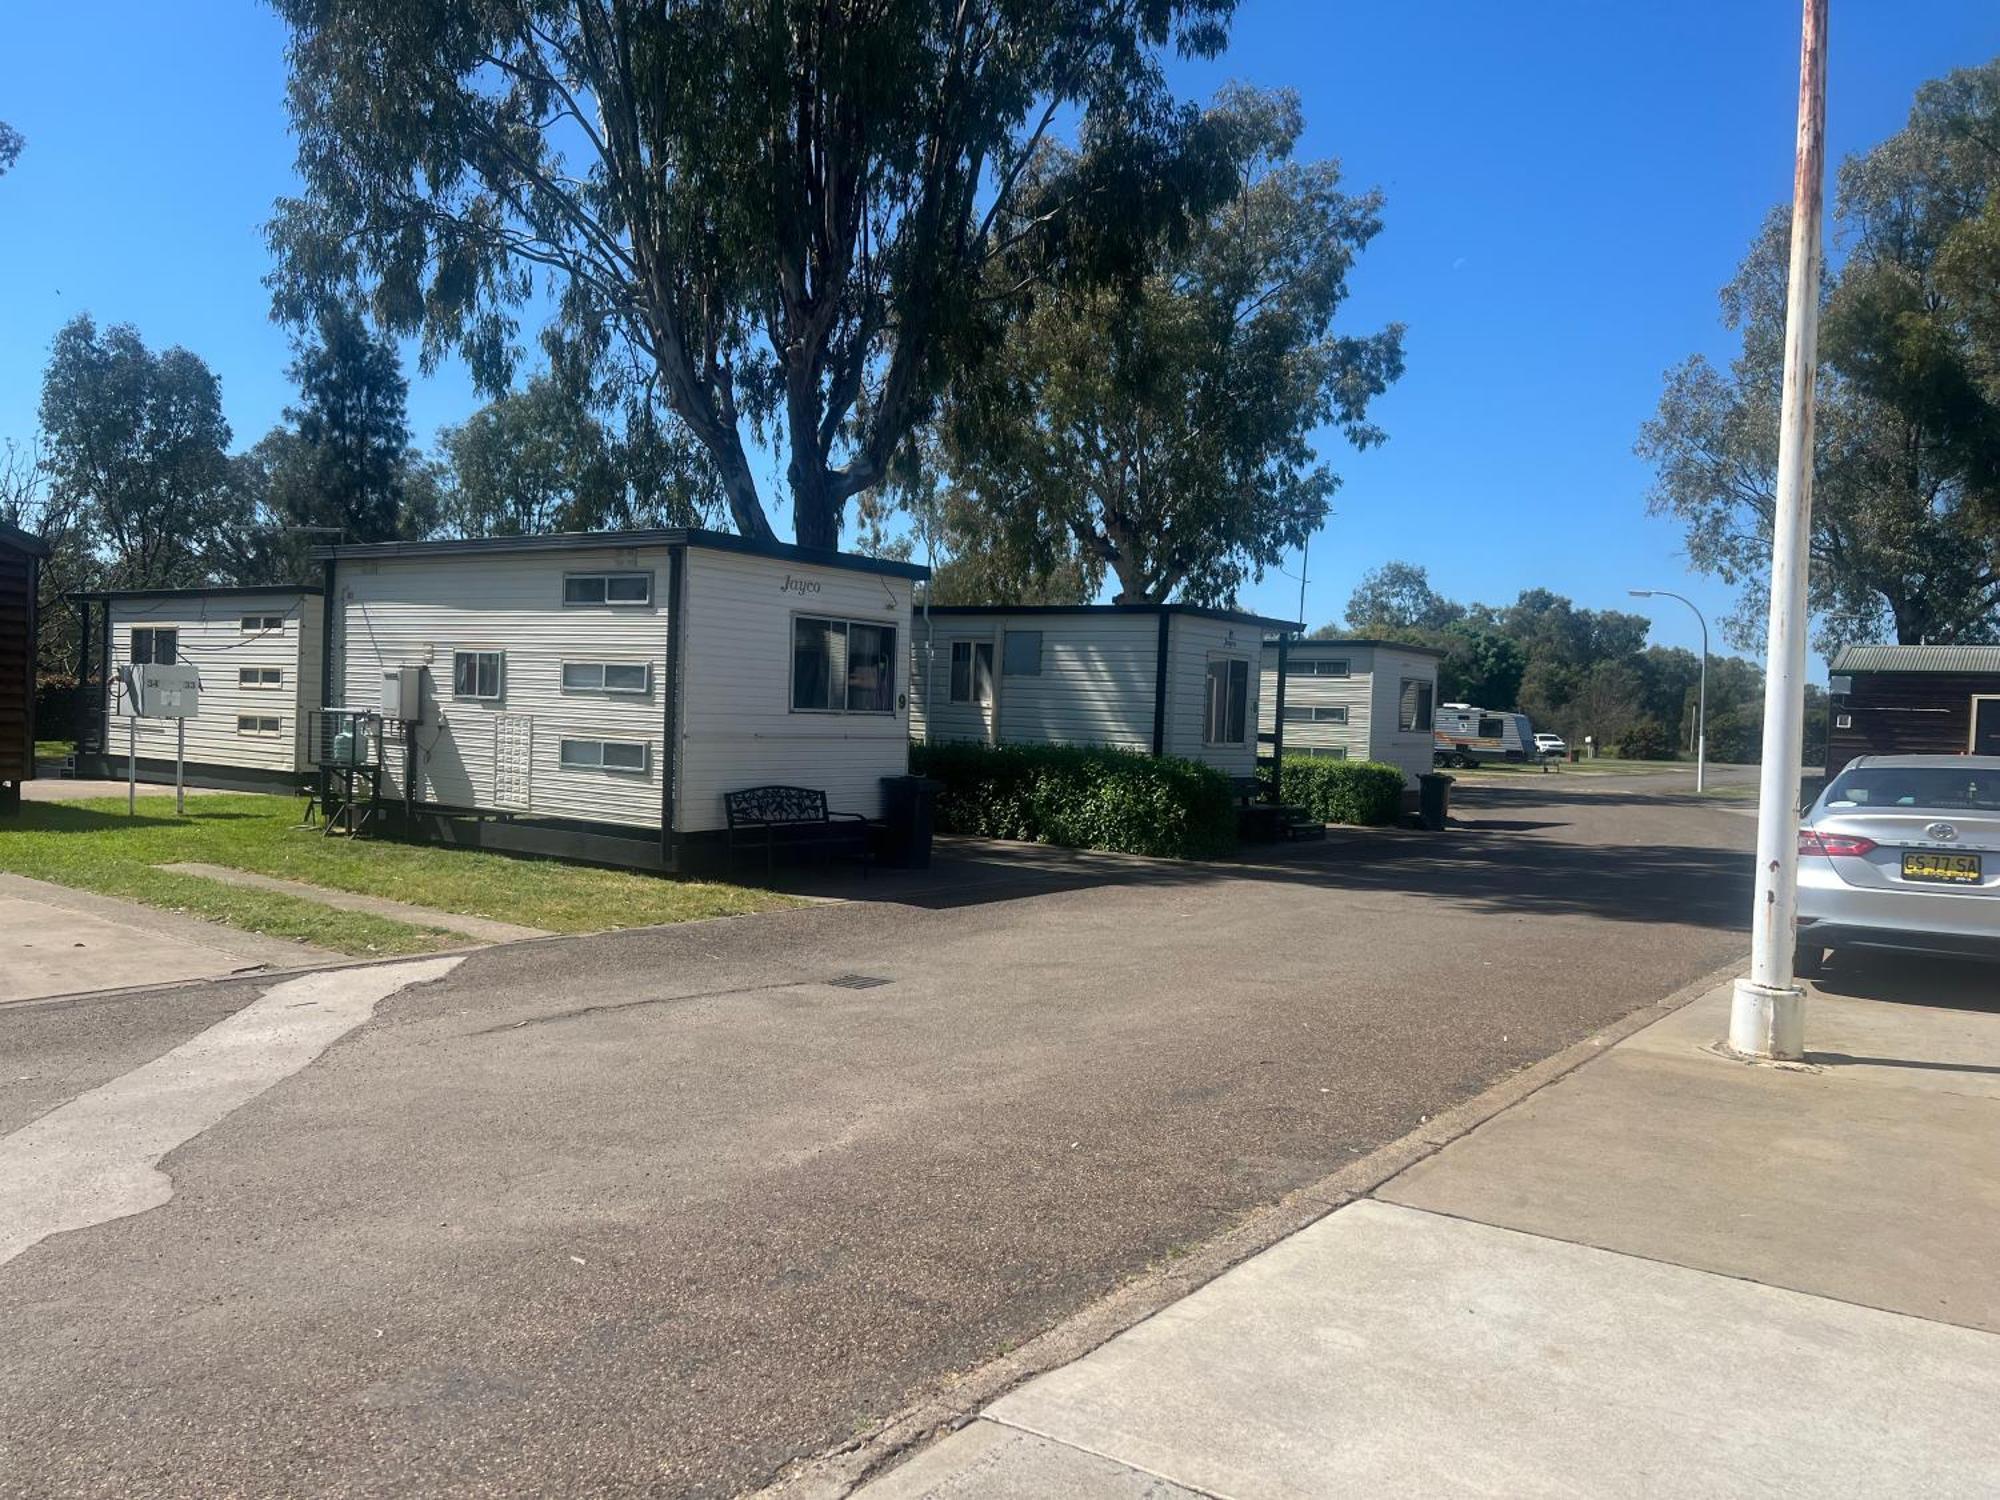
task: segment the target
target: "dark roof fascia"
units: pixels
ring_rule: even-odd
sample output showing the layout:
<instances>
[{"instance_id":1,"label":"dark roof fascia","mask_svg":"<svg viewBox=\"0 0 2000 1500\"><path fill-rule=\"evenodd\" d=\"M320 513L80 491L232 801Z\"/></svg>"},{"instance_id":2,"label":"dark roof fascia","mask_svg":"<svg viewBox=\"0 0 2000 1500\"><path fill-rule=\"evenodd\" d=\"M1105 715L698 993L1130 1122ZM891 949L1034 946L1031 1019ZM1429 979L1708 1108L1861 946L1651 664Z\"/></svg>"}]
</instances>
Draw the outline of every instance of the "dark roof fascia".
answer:
<instances>
[{"instance_id":1,"label":"dark roof fascia","mask_svg":"<svg viewBox=\"0 0 2000 1500\"><path fill-rule=\"evenodd\" d=\"M75 591L64 596L73 601L165 600L190 599L223 596L275 597L293 595L321 596L324 590L318 585L284 584L88 591Z\"/></svg>"},{"instance_id":2,"label":"dark roof fascia","mask_svg":"<svg viewBox=\"0 0 2000 1500\"><path fill-rule=\"evenodd\" d=\"M0 521L0 542L33 556L46 559L50 554L49 546L40 536Z\"/></svg>"},{"instance_id":3,"label":"dark roof fascia","mask_svg":"<svg viewBox=\"0 0 2000 1500\"><path fill-rule=\"evenodd\" d=\"M1216 607L1181 604L1138 603L1132 604L1048 605L939 605L929 607L933 616L966 616L989 615L1014 616L1099 615L1149 616L1157 614L1186 616L1254 626L1277 633L1294 633L1305 628L1302 623Z\"/></svg>"},{"instance_id":4,"label":"dark roof fascia","mask_svg":"<svg viewBox=\"0 0 2000 1500\"><path fill-rule=\"evenodd\" d=\"M1295 660L1301 653L1318 648L1348 649L1353 648L1388 649L1444 660L1448 653L1435 648L1388 639L1372 638L1308 638L1292 640L1289 651ZM1266 646L1276 646L1276 641L1267 641Z\"/></svg>"},{"instance_id":5,"label":"dark roof fascia","mask_svg":"<svg viewBox=\"0 0 2000 1500\"><path fill-rule=\"evenodd\" d=\"M560 552L590 549L685 546L738 553L807 565L839 568L919 581L930 577L930 570L922 565L855 554L823 551L780 542L761 542L728 533L689 528L598 532L569 532L529 535L330 545L312 548L313 558L345 561L392 558L432 557L542 551Z\"/></svg>"}]
</instances>

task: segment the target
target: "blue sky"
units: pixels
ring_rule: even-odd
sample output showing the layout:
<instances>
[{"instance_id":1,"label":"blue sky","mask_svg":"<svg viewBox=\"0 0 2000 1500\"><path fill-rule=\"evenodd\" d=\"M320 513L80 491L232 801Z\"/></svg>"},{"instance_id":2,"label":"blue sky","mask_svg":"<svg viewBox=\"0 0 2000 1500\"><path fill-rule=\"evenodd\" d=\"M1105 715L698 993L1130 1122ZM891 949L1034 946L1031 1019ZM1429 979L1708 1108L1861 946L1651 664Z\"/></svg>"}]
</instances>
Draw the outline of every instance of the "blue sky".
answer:
<instances>
[{"instance_id":1,"label":"blue sky","mask_svg":"<svg viewBox=\"0 0 2000 1500\"><path fill-rule=\"evenodd\" d=\"M1175 67L1180 87L1201 98L1230 78L1299 90L1308 122L1304 154L1339 157L1352 186L1385 189L1385 230L1360 263L1347 316L1354 329L1406 322L1408 371L1375 412L1390 441L1359 455L1329 434L1323 449L1344 479L1334 518L1314 544L1306 616L1314 625L1337 617L1362 572L1393 557L1422 563L1446 595L1499 603L1540 584L1594 607L1631 607L1629 585L1676 588L1721 616L1729 592L1686 571L1676 526L1644 515L1648 471L1630 452L1668 367L1691 352L1729 353L1715 300L1767 208L1789 193L1799 8L1790 0L1702 0L1634 5L1528 0L1244 1L1229 52L1216 62ZM216 368L239 446L259 438L290 398L287 336L267 321L261 222L292 180L283 106L283 28L262 5L193 0L170 5L106 2L17 7L0 54L0 115L28 136L28 153L0 186L0 434L29 438L49 339L77 311L136 324L151 345L185 344ZM1829 130L1836 159L1894 132L1923 79L2000 54L2000 9L1987 0L1832 0ZM413 378L411 425L422 442L479 404L460 371ZM1297 582L1273 575L1245 595L1247 605L1285 615L1297 608ZM1692 646L1696 626L1680 607L1661 600L1655 640Z\"/></svg>"}]
</instances>

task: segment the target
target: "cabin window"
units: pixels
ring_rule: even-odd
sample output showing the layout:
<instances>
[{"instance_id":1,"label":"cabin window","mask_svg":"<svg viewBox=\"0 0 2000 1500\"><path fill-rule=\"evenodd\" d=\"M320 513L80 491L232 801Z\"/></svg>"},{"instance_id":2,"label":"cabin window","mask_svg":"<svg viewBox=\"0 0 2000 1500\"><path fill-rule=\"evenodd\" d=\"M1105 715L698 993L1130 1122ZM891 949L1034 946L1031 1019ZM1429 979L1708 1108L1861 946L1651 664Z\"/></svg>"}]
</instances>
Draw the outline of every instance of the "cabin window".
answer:
<instances>
[{"instance_id":1,"label":"cabin window","mask_svg":"<svg viewBox=\"0 0 2000 1500\"><path fill-rule=\"evenodd\" d=\"M596 693L642 695L650 691L650 664L643 662L565 661L561 669L561 686L564 693Z\"/></svg>"},{"instance_id":2,"label":"cabin window","mask_svg":"<svg viewBox=\"0 0 2000 1500\"><path fill-rule=\"evenodd\" d=\"M570 769L600 769L610 771L645 773L649 763L649 745L645 742L565 738L560 741L559 760L562 767Z\"/></svg>"},{"instance_id":3,"label":"cabin window","mask_svg":"<svg viewBox=\"0 0 2000 1500\"><path fill-rule=\"evenodd\" d=\"M953 704L989 705L993 700L993 680L994 648L990 641L959 640L951 643L951 672L949 698Z\"/></svg>"},{"instance_id":4,"label":"cabin window","mask_svg":"<svg viewBox=\"0 0 2000 1500\"><path fill-rule=\"evenodd\" d=\"M1400 732L1428 733L1433 731L1433 715L1434 683L1423 680L1402 678L1399 705L1398 727Z\"/></svg>"},{"instance_id":5,"label":"cabin window","mask_svg":"<svg viewBox=\"0 0 2000 1500\"><path fill-rule=\"evenodd\" d=\"M133 665L156 664L174 664L177 660L177 628L146 627L132 629L130 636L130 660Z\"/></svg>"},{"instance_id":6,"label":"cabin window","mask_svg":"<svg viewBox=\"0 0 2000 1500\"><path fill-rule=\"evenodd\" d=\"M237 733L244 736L267 737L278 737L282 731L282 722L280 716L264 715L238 715L237 720Z\"/></svg>"},{"instance_id":7,"label":"cabin window","mask_svg":"<svg viewBox=\"0 0 2000 1500\"><path fill-rule=\"evenodd\" d=\"M1043 633L1039 631L1018 631L1008 630L1004 637L1003 672L1010 676L1040 676L1042 669L1042 653Z\"/></svg>"},{"instance_id":8,"label":"cabin window","mask_svg":"<svg viewBox=\"0 0 2000 1500\"><path fill-rule=\"evenodd\" d=\"M240 618L240 631L247 634L257 634L283 630L287 618L283 615L247 615Z\"/></svg>"},{"instance_id":9,"label":"cabin window","mask_svg":"<svg viewBox=\"0 0 2000 1500\"><path fill-rule=\"evenodd\" d=\"M1322 758L1343 760L1348 758L1348 749L1343 746L1328 747L1324 746L1292 747L1287 745L1285 754L1288 758L1295 755L1305 758Z\"/></svg>"},{"instance_id":10,"label":"cabin window","mask_svg":"<svg viewBox=\"0 0 2000 1500\"><path fill-rule=\"evenodd\" d=\"M894 713L896 631L893 625L804 616L794 619L791 706L797 712Z\"/></svg>"},{"instance_id":11,"label":"cabin window","mask_svg":"<svg viewBox=\"0 0 2000 1500\"><path fill-rule=\"evenodd\" d=\"M504 653L497 651L455 651L454 658L453 693L458 698L497 700L502 696L504 677Z\"/></svg>"},{"instance_id":12,"label":"cabin window","mask_svg":"<svg viewBox=\"0 0 2000 1500\"><path fill-rule=\"evenodd\" d=\"M281 688L283 679L283 672L281 668L269 667L245 667L239 669L239 687L245 689L267 690Z\"/></svg>"},{"instance_id":13,"label":"cabin window","mask_svg":"<svg viewBox=\"0 0 2000 1500\"><path fill-rule=\"evenodd\" d=\"M1315 676L1345 678L1351 676L1350 663L1348 659L1331 659L1301 660L1294 658L1288 660L1287 676Z\"/></svg>"},{"instance_id":14,"label":"cabin window","mask_svg":"<svg viewBox=\"0 0 2000 1500\"><path fill-rule=\"evenodd\" d=\"M1348 707L1344 705L1286 705L1283 716L1286 722L1347 724L1348 720Z\"/></svg>"},{"instance_id":15,"label":"cabin window","mask_svg":"<svg viewBox=\"0 0 2000 1500\"><path fill-rule=\"evenodd\" d=\"M563 601L566 606L645 606L652 602L652 574L648 572L620 572L613 573L566 574L563 583Z\"/></svg>"},{"instance_id":16,"label":"cabin window","mask_svg":"<svg viewBox=\"0 0 2000 1500\"><path fill-rule=\"evenodd\" d=\"M1212 744L1240 744L1245 742L1249 677L1249 662L1241 658L1217 658L1209 661L1206 680L1207 686L1204 731L1204 742Z\"/></svg>"}]
</instances>

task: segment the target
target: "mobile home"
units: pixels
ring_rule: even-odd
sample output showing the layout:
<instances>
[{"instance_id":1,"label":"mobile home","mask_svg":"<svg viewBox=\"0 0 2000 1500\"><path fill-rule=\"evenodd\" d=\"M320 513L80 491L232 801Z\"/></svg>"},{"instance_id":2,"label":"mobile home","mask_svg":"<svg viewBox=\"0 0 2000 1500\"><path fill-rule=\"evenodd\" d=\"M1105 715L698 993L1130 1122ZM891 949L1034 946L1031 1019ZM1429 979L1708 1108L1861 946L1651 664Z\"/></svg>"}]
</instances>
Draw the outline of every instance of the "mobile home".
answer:
<instances>
[{"instance_id":1,"label":"mobile home","mask_svg":"<svg viewBox=\"0 0 2000 1500\"><path fill-rule=\"evenodd\" d=\"M1857 756L1887 754L2000 754L2000 645L1920 645L1881 644L1847 646L1836 656L1830 668L1827 774L1832 778Z\"/></svg>"},{"instance_id":2,"label":"mobile home","mask_svg":"<svg viewBox=\"0 0 2000 1500\"><path fill-rule=\"evenodd\" d=\"M177 723L159 718L130 721L124 712L120 668L151 663L192 665L198 674L199 704L196 716L185 721L187 778L191 784L265 790L296 789L310 770L306 739L310 712L322 702L322 598L317 587L287 585L110 591L73 595L82 612L80 680L89 685L76 765L83 776L126 776L128 748L136 745L137 773L142 780L171 780L175 772Z\"/></svg>"},{"instance_id":3,"label":"mobile home","mask_svg":"<svg viewBox=\"0 0 2000 1500\"><path fill-rule=\"evenodd\" d=\"M37 608L39 568L48 550L38 537L0 522L0 812L9 812L19 806L22 784L34 775L36 674L38 635Z\"/></svg>"},{"instance_id":4,"label":"mobile home","mask_svg":"<svg viewBox=\"0 0 2000 1500\"><path fill-rule=\"evenodd\" d=\"M1089 606L935 606L919 617L912 697L912 732L920 738L1010 744L1106 745L1203 761L1238 779L1252 778L1256 769L1260 682L1257 665L1265 634L1298 630L1298 624L1225 609L1183 605L1093 605Z\"/></svg>"},{"instance_id":5,"label":"mobile home","mask_svg":"<svg viewBox=\"0 0 2000 1500\"><path fill-rule=\"evenodd\" d=\"M905 563L759 543L698 529L349 545L322 549L332 708L380 717L382 796L405 807L415 831L441 839L667 868L698 862L725 823L724 793L769 783L823 790L832 809L879 816L883 778L908 771L907 667L912 587L928 570Z\"/></svg>"},{"instance_id":6,"label":"mobile home","mask_svg":"<svg viewBox=\"0 0 2000 1500\"><path fill-rule=\"evenodd\" d=\"M1262 653L1263 701L1259 719L1260 739L1273 746L1278 741L1279 670L1284 667L1282 748L1285 756L1365 759L1397 766L1410 786L1433 767L1433 721L1439 651L1398 641L1360 639L1266 642Z\"/></svg>"}]
</instances>

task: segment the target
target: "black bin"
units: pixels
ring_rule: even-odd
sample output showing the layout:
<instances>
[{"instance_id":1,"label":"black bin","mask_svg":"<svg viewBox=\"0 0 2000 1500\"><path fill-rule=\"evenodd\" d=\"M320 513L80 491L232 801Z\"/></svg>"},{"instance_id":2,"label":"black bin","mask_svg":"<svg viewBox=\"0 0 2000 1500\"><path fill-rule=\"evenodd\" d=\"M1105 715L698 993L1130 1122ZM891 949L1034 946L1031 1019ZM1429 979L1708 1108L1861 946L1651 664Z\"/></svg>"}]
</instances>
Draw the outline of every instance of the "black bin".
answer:
<instances>
[{"instance_id":1,"label":"black bin","mask_svg":"<svg viewBox=\"0 0 2000 1500\"><path fill-rule=\"evenodd\" d=\"M932 779L914 775L881 777L884 807L884 829L878 848L879 860L889 867L926 870L931 866L935 801L942 784Z\"/></svg>"},{"instance_id":2,"label":"black bin","mask_svg":"<svg viewBox=\"0 0 2000 1500\"><path fill-rule=\"evenodd\" d=\"M1419 776L1419 809L1421 825L1428 830L1442 830L1446 827L1449 811L1450 790L1455 778L1445 774L1431 773Z\"/></svg>"}]
</instances>

